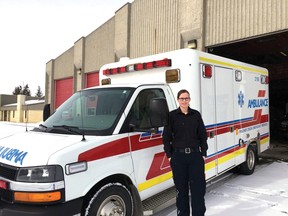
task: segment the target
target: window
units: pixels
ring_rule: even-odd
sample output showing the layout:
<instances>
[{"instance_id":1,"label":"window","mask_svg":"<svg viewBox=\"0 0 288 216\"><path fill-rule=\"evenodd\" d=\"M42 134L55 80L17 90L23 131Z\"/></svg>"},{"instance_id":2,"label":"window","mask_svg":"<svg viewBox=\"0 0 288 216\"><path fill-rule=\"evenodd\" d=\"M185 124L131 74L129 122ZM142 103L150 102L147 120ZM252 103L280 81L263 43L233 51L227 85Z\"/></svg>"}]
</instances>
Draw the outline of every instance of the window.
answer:
<instances>
[{"instance_id":1,"label":"window","mask_svg":"<svg viewBox=\"0 0 288 216\"><path fill-rule=\"evenodd\" d=\"M151 128L150 116L149 112L150 100L153 98L165 97L162 89L146 89L141 91L134 102L134 103L128 115L130 120L130 125L134 125L136 127L134 128L142 129L146 129Z\"/></svg>"}]
</instances>

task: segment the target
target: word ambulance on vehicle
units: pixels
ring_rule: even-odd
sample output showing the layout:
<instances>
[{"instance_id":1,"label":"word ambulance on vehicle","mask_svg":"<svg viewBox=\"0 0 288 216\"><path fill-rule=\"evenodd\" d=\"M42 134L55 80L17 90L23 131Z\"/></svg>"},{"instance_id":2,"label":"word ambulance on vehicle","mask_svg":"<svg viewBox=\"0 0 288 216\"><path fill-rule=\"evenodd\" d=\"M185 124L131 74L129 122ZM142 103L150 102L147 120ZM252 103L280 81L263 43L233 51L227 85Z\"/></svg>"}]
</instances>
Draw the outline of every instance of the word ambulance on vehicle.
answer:
<instances>
[{"instance_id":1,"label":"word ambulance on vehicle","mask_svg":"<svg viewBox=\"0 0 288 216\"><path fill-rule=\"evenodd\" d=\"M82 90L76 93L65 102L46 120L42 124L30 131L3 137L0 141L0 216L62 215L97 216L103 215L138 216L143 215L142 203L149 198L173 187L172 173L163 149L162 136L163 126L168 122L167 113L178 107L176 96L178 91L184 88L191 93L191 107L200 111L206 127L208 138L208 155L205 161L206 176L207 182L234 167L244 174L253 174L257 155L269 147L269 118L268 71L263 68L198 51L189 49L183 49L135 59L126 59L122 61L105 65L100 70L101 86Z\"/></svg>"}]
</instances>

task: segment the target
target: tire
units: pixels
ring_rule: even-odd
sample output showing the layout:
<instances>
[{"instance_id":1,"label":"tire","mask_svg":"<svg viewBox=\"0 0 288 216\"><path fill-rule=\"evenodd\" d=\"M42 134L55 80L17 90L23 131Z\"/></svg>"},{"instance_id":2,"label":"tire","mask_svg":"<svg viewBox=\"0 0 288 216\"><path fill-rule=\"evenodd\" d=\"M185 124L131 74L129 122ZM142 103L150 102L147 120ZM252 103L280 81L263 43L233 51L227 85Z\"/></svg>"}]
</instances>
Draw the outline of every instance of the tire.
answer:
<instances>
[{"instance_id":1,"label":"tire","mask_svg":"<svg viewBox=\"0 0 288 216\"><path fill-rule=\"evenodd\" d=\"M85 216L132 216L133 208L133 202L132 197L129 190L123 185L119 183L109 183L100 188L90 200L90 201L85 211Z\"/></svg>"},{"instance_id":2,"label":"tire","mask_svg":"<svg viewBox=\"0 0 288 216\"><path fill-rule=\"evenodd\" d=\"M241 164L240 163L239 172L244 175L249 175L253 174L255 169L256 163L256 152L254 147L250 145L247 150L246 157L246 161Z\"/></svg>"}]
</instances>

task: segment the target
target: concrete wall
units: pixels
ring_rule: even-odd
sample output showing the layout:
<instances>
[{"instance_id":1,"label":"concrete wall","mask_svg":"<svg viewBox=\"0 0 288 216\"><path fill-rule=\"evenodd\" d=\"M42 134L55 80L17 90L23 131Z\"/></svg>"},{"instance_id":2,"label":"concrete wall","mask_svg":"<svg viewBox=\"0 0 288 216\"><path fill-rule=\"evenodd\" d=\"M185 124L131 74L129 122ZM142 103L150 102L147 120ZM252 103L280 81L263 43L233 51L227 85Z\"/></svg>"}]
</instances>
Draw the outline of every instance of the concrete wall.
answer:
<instances>
[{"instance_id":1,"label":"concrete wall","mask_svg":"<svg viewBox=\"0 0 288 216\"><path fill-rule=\"evenodd\" d=\"M57 58L55 59L54 64L54 70L58 73L54 73L54 79L57 80L73 76L74 74L74 47L72 47L66 51Z\"/></svg>"},{"instance_id":2,"label":"concrete wall","mask_svg":"<svg viewBox=\"0 0 288 216\"><path fill-rule=\"evenodd\" d=\"M125 5L117 11L116 11L114 19L115 27L114 47L116 58L116 60L118 60L122 57L126 57L130 56L130 32L131 12L131 5L132 4L128 3Z\"/></svg>"}]
</instances>

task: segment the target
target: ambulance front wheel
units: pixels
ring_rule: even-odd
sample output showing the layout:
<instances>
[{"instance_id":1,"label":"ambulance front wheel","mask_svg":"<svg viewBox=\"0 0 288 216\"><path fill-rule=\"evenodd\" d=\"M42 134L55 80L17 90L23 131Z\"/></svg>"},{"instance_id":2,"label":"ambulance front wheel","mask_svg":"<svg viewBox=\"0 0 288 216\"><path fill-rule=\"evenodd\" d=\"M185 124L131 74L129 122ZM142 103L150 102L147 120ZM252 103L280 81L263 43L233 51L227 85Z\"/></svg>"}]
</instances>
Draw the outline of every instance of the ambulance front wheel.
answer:
<instances>
[{"instance_id":1,"label":"ambulance front wheel","mask_svg":"<svg viewBox=\"0 0 288 216\"><path fill-rule=\"evenodd\" d=\"M132 197L128 189L123 185L119 183L110 183L106 185L105 185L97 191L93 197L91 198L89 203L85 211L85 216L121 216L132 216L133 208L133 204Z\"/></svg>"},{"instance_id":2,"label":"ambulance front wheel","mask_svg":"<svg viewBox=\"0 0 288 216\"><path fill-rule=\"evenodd\" d=\"M246 175L250 175L254 172L256 164L256 151L254 146L250 145L247 150L246 157L246 161L241 164L240 165L239 169L240 173Z\"/></svg>"}]
</instances>

